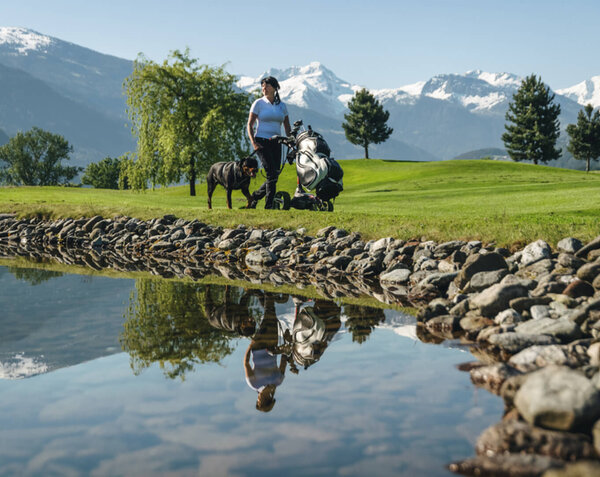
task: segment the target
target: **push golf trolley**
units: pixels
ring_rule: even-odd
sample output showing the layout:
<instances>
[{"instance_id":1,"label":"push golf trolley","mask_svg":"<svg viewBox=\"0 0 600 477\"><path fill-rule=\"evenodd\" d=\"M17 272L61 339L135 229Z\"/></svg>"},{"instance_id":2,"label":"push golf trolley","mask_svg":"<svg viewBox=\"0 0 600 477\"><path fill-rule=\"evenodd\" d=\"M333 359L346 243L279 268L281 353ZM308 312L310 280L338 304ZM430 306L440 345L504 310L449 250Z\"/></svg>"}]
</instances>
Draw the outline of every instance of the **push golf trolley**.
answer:
<instances>
[{"instance_id":1,"label":"push golf trolley","mask_svg":"<svg viewBox=\"0 0 600 477\"><path fill-rule=\"evenodd\" d=\"M287 210L291 207L297 209L305 209L319 211L333 211L334 206L333 201L343 189L343 170L337 161L331 157L331 152L327 143L320 134L313 130L309 124L307 131L303 128L303 124L301 120L295 122L290 136L276 136L275 139L287 146L288 150L286 156L287 161L291 164L296 161L297 188L292 198L287 191L277 191L274 200L274 208Z\"/></svg>"}]
</instances>

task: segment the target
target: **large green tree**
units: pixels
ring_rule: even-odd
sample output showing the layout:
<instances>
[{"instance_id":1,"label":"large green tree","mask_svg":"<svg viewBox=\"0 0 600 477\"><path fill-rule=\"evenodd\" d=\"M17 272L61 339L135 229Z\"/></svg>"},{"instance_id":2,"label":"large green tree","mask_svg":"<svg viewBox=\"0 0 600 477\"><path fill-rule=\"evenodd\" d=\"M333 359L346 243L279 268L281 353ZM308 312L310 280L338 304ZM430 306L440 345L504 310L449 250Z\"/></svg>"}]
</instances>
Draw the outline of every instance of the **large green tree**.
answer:
<instances>
[{"instance_id":1,"label":"large green tree","mask_svg":"<svg viewBox=\"0 0 600 477\"><path fill-rule=\"evenodd\" d=\"M137 139L137 156L129 173L130 186L135 189L144 189L148 183L166 185L185 179L189 183L190 195L195 196L195 183L200 174L206 173L212 163L234 159L244 154L244 134L250 102L250 96L234 87L236 78L221 67L212 67L197 64L197 60L190 58L188 49L184 52L174 51L162 64L157 64L140 55L134 64L134 72L123 82L127 97L128 113L133 125L133 132Z\"/></svg>"},{"instance_id":2,"label":"large green tree","mask_svg":"<svg viewBox=\"0 0 600 477\"><path fill-rule=\"evenodd\" d=\"M65 138L59 135L35 127L25 133L19 132L9 140L7 144L0 147L0 180L5 183L13 185L38 185L42 186L66 184L74 178L83 168L78 167L61 165L63 160L69 160L72 147Z\"/></svg>"},{"instance_id":3,"label":"large green tree","mask_svg":"<svg viewBox=\"0 0 600 477\"><path fill-rule=\"evenodd\" d=\"M119 189L119 181L123 160L120 158L115 158L107 157L96 163L90 163L86 168L81 180L82 184L90 185L95 188L110 189Z\"/></svg>"},{"instance_id":4,"label":"large green tree","mask_svg":"<svg viewBox=\"0 0 600 477\"><path fill-rule=\"evenodd\" d=\"M570 139L567 149L576 160L586 160L586 172L590 172L590 164L591 160L597 160L600 155L600 112L597 110L593 113L593 106L589 104L582 110L580 110L576 124L569 124L566 129Z\"/></svg>"},{"instance_id":5,"label":"large green tree","mask_svg":"<svg viewBox=\"0 0 600 477\"><path fill-rule=\"evenodd\" d=\"M556 142L559 136L559 117L561 110L560 105L554 103L555 96L541 79L532 74L524 79L520 87L514 95L505 117L508 122L505 126L506 132L501 136L509 155L514 161L531 160L536 165L540 162L545 163L559 158L561 151L556 146Z\"/></svg>"},{"instance_id":6,"label":"large green tree","mask_svg":"<svg viewBox=\"0 0 600 477\"><path fill-rule=\"evenodd\" d=\"M355 94L348 104L349 113L344 115L345 122L342 124L347 140L353 144L362 146L365 151L365 158L369 159L368 148L370 144L378 144L387 140L394 130L386 125L389 118L389 112L384 110L383 107L375 97L367 90L363 88L355 93Z\"/></svg>"}]
</instances>

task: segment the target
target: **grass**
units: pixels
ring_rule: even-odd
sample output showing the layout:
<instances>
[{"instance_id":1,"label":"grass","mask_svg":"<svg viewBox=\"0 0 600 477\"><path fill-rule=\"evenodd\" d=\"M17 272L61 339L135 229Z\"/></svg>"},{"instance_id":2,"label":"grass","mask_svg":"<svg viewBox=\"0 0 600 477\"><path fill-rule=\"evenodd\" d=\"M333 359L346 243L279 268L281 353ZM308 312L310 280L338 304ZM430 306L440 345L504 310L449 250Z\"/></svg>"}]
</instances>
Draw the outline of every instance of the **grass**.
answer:
<instances>
[{"instance_id":1,"label":"grass","mask_svg":"<svg viewBox=\"0 0 600 477\"><path fill-rule=\"evenodd\" d=\"M371 160L340 161L344 171L344 192L336 199L334 212L239 210L246 202L239 190L233 192L234 210L225 209L225 191L219 187L213 198L213 211L206 210L206 185L197 184L197 197L189 197L189 186L179 186L141 192L52 187L34 187L0 188L0 212L14 212L21 216L67 217L128 215L144 219L170 214L187 219L197 218L211 224L233 227L240 223L261 227L306 228L310 234L327 225L332 225L361 233L366 239L390 236L406 239L425 238L440 241L459 239L477 239L505 246L519 245L541 238L553 244L565 237L572 236L587 241L600 235L600 174L517 163L480 160L433 162L426 163ZM277 188L293 192L296 182L294 167L285 166ZM255 189L264 179L260 176L250 188Z\"/></svg>"}]
</instances>

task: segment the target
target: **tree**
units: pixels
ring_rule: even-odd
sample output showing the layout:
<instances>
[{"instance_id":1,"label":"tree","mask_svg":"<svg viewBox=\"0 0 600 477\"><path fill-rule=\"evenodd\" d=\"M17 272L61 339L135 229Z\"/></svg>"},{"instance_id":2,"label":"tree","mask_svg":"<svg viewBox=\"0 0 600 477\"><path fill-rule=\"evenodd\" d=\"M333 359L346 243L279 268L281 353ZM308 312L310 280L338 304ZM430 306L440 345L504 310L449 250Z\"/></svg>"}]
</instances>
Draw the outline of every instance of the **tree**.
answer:
<instances>
[{"instance_id":1,"label":"tree","mask_svg":"<svg viewBox=\"0 0 600 477\"><path fill-rule=\"evenodd\" d=\"M586 172L590 172L590 160L596 160L600 155L600 113L598 110L593 114L593 105L587 104L584 109L579 111L577 124L569 124L566 129L570 139L567 149L576 160L586 160Z\"/></svg>"},{"instance_id":2,"label":"tree","mask_svg":"<svg viewBox=\"0 0 600 477\"><path fill-rule=\"evenodd\" d=\"M234 76L226 73L222 67L212 67L197 64L197 60L189 58L189 50L182 53L175 50L161 66L140 55L134 64L134 72L123 82L127 97L128 113L133 125L132 130L137 139L137 156L134 167L129 168L130 186L135 189L144 189L148 183L166 185L180 181L183 176L190 186L190 196L196 196L195 183L199 174L207 172L213 162L231 160L244 155L245 126L250 105L249 94L236 91Z\"/></svg>"},{"instance_id":3,"label":"tree","mask_svg":"<svg viewBox=\"0 0 600 477\"><path fill-rule=\"evenodd\" d=\"M344 115L345 122L342 124L347 140L353 144L364 147L365 153L365 157L369 159L368 150L369 144L378 144L387 140L394 130L386 125L389 118L389 112L384 110L382 106L369 91L363 88L355 93L354 97L349 101L348 105L349 113Z\"/></svg>"},{"instance_id":4,"label":"tree","mask_svg":"<svg viewBox=\"0 0 600 477\"><path fill-rule=\"evenodd\" d=\"M550 88L544 85L541 79L532 74L524 79L518 91L513 95L513 99L509 104L509 109L505 117L511 124L505 124L506 132L501 136L509 155L514 161L531 160L537 165L539 161L545 163L559 158L561 151L555 147L559 134L559 117L561 110L560 105L553 103L555 95L550 92Z\"/></svg>"},{"instance_id":5,"label":"tree","mask_svg":"<svg viewBox=\"0 0 600 477\"><path fill-rule=\"evenodd\" d=\"M66 138L35 127L24 133L20 132L11 138L8 143L0 147L0 161L5 162L4 166L0 171L0 180L11 185L37 185L41 186L67 184L83 169L75 166L65 166L61 164L62 160L69 160L69 154L73 151Z\"/></svg>"},{"instance_id":6,"label":"tree","mask_svg":"<svg viewBox=\"0 0 600 477\"><path fill-rule=\"evenodd\" d=\"M90 185L95 188L110 189L118 189L121 170L123 160L120 158L115 158L107 157L96 163L90 163L86 168L81 180L82 184Z\"/></svg>"},{"instance_id":7,"label":"tree","mask_svg":"<svg viewBox=\"0 0 600 477\"><path fill-rule=\"evenodd\" d=\"M139 374L157 361L167 377L184 379L187 372L193 371L196 364L213 362L218 363L234 351L233 336L211 326L204 313L204 305L206 294L215 286L158 279L138 279L135 284L136 292L131 294L129 306L125 316L124 330L120 338L122 349L130 354L131 366L135 373Z\"/></svg>"}]
</instances>

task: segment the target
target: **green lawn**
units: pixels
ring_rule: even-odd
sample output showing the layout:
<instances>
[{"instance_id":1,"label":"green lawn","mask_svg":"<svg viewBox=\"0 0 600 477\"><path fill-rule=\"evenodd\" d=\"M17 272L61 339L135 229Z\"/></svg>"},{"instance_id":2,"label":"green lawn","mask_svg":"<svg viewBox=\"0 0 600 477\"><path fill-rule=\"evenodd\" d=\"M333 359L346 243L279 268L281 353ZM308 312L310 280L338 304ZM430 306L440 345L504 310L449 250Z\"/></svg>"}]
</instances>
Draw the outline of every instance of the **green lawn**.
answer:
<instances>
[{"instance_id":1,"label":"green lawn","mask_svg":"<svg viewBox=\"0 0 600 477\"><path fill-rule=\"evenodd\" d=\"M328 224L359 232L366 238L393 236L406 239L417 237L441 241L455 239L478 239L503 245L520 244L541 238L553 243L569 235L588 240L600 235L600 174L508 162L473 160L421 163L372 160L340 161L344 171L344 190L336 201L334 213L301 211L273 211L255 210L239 210L246 201L238 190L233 192L235 210L226 210L224 190L219 187L213 198L213 211L206 210L206 187L199 183L196 197L190 197L188 185L141 192L52 187L0 188L0 211L51 217L105 215L127 215L146 219L169 213L182 217L230 227L241 223L254 226L295 228L303 225L311 233ZM294 167L286 165L277 187L293 193L296 181ZM264 180L261 175L250 189L255 188Z\"/></svg>"}]
</instances>

